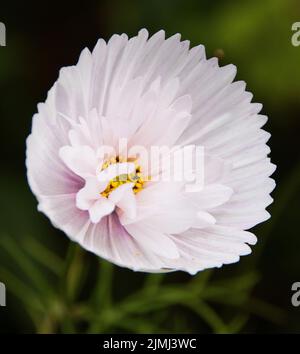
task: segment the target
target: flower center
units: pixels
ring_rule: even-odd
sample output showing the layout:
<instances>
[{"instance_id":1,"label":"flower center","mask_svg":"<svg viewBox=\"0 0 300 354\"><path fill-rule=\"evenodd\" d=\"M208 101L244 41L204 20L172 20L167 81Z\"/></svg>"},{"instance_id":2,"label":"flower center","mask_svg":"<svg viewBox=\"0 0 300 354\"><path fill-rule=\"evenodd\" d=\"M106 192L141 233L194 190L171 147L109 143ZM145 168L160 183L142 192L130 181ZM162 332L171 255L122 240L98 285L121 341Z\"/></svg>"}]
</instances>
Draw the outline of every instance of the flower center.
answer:
<instances>
[{"instance_id":1,"label":"flower center","mask_svg":"<svg viewBox=\"0 0 300 354\"><path fill-rule=\"evenodd\" d=\"M132 189L135 194L136 194L142 190L145 182L146 181L143 177L141 170L141 166L139 166L136 159L130 158L126 159L119 156L114 157L103 163L101 170L105 170L110 165L119 163L124 162L133 162L135 165L135 171L130 174L122 174L110 180L107 186L103 192L100 192L102 196L107 198L111 192L120 186L126 183L133 183L134 185Z\"/></svg>"}]
</instances>

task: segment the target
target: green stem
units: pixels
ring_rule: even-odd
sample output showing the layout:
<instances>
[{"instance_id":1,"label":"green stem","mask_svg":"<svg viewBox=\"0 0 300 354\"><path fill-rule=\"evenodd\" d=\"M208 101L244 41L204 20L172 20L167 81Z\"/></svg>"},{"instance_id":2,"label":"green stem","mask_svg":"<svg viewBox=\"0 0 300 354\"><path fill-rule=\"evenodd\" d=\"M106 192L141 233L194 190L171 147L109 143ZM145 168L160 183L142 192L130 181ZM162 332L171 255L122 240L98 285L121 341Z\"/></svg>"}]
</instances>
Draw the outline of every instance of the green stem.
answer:
<instances>
[{"instance_id":1,"label":"green stem","mask_svg":"<svg viewBox=\"0 0 300 354\"><path fill-rule=\"evenodd\" d=\"M91 302L96 310L96 317L90 324L88 331L88 333L99 333L112 322L114 321L113 311L111 311L112 303L112 296L113 274L113 265L105 260L101 260L99 270L96 286L92 294L91 298Z\"/></svg>"}]
</instances>

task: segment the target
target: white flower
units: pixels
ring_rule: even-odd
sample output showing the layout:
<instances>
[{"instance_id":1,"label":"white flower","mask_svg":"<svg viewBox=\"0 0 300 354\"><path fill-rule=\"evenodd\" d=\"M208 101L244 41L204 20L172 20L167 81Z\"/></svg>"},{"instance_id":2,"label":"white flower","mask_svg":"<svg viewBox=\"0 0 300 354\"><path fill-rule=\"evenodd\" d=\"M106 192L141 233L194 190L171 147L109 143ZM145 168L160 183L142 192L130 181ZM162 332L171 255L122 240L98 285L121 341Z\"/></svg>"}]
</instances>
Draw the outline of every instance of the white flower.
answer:
<instances>
[{"instance_id":1,"label":"white flower","mask_svg":"<svg viewBox=\"0 0 300 354\"><path fill-rule=\"evenodd\" d=\"M261 129L268 119L259 113L262 105L251 103L252 94L245 92L245 82L232 82L236 73L235 65L219 66L216 58L206 59L203 45L189 49L189 41L180 41L179 34L166 39L163 30L148 38L147 30L141 30L137 37L128 39L126 35L114 35L107 43L100 38L92 53L84 48L77 65L61 69L58 80L49 92L46 102L38 105L38 113L33 117L32 132L27 141L27 164L29 185L38 199L39 209L49 217L53 224L85 248L112 262L132 269L153 272L180 270L195 273L204 269L238 261L240 256L251 253L250 245L255 244L257 238L246 230L270 217L265 209L272 201L270 194L276 184L269 177L275 169L267 156L270 150L266 143L271 135ZM142 157L123 156L118 144L125 137L129 147L141 145L149 151L152 146L179 146L179 150L188 144L203 147L204 156L202 172L204 176L203 188L186 189L187 182L154 180L154 175L159 176L163 171L156 166L149 168ZM110 146L117 152L106 158L101 150L103 146ZM174 148L167 156L174 155Z\"/></svg>"}]
</instances>

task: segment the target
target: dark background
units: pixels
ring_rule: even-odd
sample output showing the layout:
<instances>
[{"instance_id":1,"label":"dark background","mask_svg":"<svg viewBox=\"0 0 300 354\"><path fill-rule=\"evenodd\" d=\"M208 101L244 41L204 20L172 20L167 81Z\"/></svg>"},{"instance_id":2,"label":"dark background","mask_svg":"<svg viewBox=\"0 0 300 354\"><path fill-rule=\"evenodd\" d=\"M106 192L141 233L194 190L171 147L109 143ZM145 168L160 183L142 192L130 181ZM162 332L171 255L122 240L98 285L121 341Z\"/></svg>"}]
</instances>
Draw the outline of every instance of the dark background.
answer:
<instances>
[{"instance_id":1,"label":"dark background","mask_svg":"<svg viewBox=\"0 0 300 354\"><path fill-rule=\"evenodd\" d=\"M7 286L7 307L0 307L0 332L36 333L65 332L132 332L136 333L253 332L257 333L300 332L300 309L291 305L291 285L300 279L300 233L299 229L300 165L299 153L300 111L300 47L291 45L292 23L300 21L300 3L296 0L272 0L220 1L138 0L107 1L35 2L0 1L0 21L5 23L7 32L7 47L0 47L0 117L1 121L0 228L0 280ZM270 141L272 161L278 166L274 176L278 185L273 194L274 202L269 208L272 218L254 230L259 240L251 255L243 258L239 263L211 271L205 271L193 277L179 272L166 275L147 275L119 268L102 261L73 244L59 231L53 228L47 219L36 210L36 201L27 184L25 166L25 140L30 131L32 115L36 112L36 103L44 101L48 90L56 80L60 67L75 64L82 49L87 46L91 50L100 36L107 40L112 34L126 32L130 37L144 27L152 34L163 28L169 36L178 32L193 45L205 44L208 57L218 56L221 64L234 63L238 68L237 78L247 81L247 90L254 92L254 101L264 103L263 113L270 117L265 128L273 134Z\"/></svg>"}]
</instances>

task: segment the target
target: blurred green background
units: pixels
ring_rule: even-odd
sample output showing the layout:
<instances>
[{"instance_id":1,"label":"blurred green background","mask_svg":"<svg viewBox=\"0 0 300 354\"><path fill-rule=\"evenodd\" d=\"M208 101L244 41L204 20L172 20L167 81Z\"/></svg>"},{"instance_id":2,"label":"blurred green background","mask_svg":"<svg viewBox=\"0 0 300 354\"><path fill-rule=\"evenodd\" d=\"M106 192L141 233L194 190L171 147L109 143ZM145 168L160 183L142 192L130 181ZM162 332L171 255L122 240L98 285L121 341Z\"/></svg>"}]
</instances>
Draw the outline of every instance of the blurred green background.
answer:
<instances>
[{"instance_id":1,"label":"blurred green background","mask_svg":"<svg viewBox=\"0 0 300 354\"><path fill-rule=\"evenodd\" d=\"M29 2L5 1L1 3L0 21L7 25L7 47L0 47L0 78L1 156L0 193L1 197L0 260L0 280L7 286L7 307L0 307L0 332L37 333L107 332L154 333L253 333L300 332L300 309L291 305L292 283L300 280L300 240L299 221L300 199L300 156L299 152L300 112L300 48L291 45L292 23L300 20L300 4L298 0L273 0L221 1L137 0L81 2ZM123 269L104 262L70 242L64 234L53 228L46 217L36 211L36 201L27 184L24 164L25 154L25 140L30 131L32 115L36 112L37 103L45 100L47 92L57 78L60 67L76 63L80 52L86 46L92 48L100 36L107 40L112 34L124 32L134 36L144 26L152 33L164 28L169 36L178 32L193 45L201 43L206 46L208 57L219 56L221 65L234 62L238 68L237 78L247 81L247 89L254 93L254 101L264 103L263 113L270 117L265 128L273 134L270 142L273 161L278 167L274 177L278 183L273 195L275 201L269 209L273 218L254 229L259 240L251 255L243 258L239 263L191 276L180 272L164 275L148 275Z\"/></svg>"}]
</instances>

